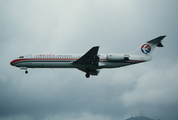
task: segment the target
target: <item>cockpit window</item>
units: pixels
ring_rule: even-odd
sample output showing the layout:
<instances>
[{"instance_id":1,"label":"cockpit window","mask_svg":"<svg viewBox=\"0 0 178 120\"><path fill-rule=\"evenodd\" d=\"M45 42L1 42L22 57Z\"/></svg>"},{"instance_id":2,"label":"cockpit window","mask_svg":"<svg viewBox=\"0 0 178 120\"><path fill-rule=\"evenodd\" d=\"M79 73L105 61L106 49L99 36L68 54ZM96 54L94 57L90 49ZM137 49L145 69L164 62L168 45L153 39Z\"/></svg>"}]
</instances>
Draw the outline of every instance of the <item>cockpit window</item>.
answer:
<instances>
[{"instance_id":1,"label":"cockpit window","mask_svg":"<svg viewBox=\"0 0 178 120\"><path fill-rule=\"evenodd\" d=\"M20 56L19 58L24 58L24 56Z\"/></svg>"}]
</instances>

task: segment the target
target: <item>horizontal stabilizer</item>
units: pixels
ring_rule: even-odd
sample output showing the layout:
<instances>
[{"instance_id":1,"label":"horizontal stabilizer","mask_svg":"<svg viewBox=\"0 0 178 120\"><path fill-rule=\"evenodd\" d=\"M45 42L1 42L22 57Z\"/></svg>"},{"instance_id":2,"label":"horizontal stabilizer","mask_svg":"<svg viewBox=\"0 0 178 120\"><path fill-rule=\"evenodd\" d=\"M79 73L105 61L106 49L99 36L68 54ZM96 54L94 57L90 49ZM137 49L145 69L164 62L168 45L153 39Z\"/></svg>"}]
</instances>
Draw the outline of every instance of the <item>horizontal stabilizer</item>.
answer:
<instances>
[{"instance_id":1,"label":"horizontal stabilizer","mask_svg":"<svg viewBox=\"0 0 178 120\"><path fill-rule=\"evenodd\" d=\"M164 45L161 44L161 40L164 39L166 36L161 36L147 42L151 44L157 44L158 45L158 47L160 46L160 47ZM159 45L158 44L159 44Z\"/></svg>"}]
</instances>

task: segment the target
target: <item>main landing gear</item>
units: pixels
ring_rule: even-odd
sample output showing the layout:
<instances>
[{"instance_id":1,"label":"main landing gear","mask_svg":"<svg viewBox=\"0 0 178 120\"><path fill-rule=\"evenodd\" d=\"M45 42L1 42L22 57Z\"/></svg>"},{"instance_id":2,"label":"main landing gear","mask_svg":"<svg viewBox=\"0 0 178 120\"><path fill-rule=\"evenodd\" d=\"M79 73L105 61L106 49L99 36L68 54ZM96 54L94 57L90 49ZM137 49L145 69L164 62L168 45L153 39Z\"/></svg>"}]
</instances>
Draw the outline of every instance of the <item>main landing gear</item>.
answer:
<instances>
[{"instance_id":1,"label":"main landing gear","mask_svg":"<svg viewBox=\"0 0 178 120\"><path fill-rule=\"evenodd\" d=\"M28 74L28 71L26 69L25 73Z\"/></svg>"},{"instance_id":2,"label":"main landing gear","mask_svg":"<svg viewBox=\"0 0 178 120\"><path fill-rule=\"evenodd\" d=\"M89 72L88 74L87 72L85 76L87 77L85 78L87 78L91 77L90 76Z\"/></svg>"},{"instance_id":3,"label":"main landing gear","mask_svg":"<svg viewBox=\"0 0 178 120\"><path fill-rule=\"evenodd\" d=\"M90 77L90 69L88 68L86 68L86 76L85 74L86 78L88 78Z\"/></svg>"}]
</instances>

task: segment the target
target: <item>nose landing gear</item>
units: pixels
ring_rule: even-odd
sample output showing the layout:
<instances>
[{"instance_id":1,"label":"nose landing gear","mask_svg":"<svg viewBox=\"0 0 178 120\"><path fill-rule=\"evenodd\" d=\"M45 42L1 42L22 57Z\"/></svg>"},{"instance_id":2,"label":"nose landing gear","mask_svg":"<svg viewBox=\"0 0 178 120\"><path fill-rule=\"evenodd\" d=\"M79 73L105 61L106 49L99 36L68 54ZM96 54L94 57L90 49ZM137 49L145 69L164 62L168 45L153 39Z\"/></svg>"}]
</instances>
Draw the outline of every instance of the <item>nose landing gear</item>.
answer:
<instances>
[{"instance_id":1,"label":"nose landing gear","mask_svg":"<svg viewBox=\"0 0 178 120\"><path fill-rule=\"evenodd\" d=\"M28 74L27 67L20 67L21 70L25 70L25 74Z\"/></svg>"}]
</instances>

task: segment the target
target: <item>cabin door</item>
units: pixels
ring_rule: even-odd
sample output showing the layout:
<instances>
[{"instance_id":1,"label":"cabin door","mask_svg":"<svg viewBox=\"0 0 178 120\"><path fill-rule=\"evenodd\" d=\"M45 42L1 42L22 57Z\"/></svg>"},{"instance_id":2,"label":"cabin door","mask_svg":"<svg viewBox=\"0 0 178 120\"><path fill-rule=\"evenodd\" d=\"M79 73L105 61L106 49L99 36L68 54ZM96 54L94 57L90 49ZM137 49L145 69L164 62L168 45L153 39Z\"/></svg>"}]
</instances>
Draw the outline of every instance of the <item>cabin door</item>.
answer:
<instances>
[{"instance_id":1,"label":"cabin door","mask_svg":"<svg viewBox=\"0 0 178 120\"><path fill-rule=\"evenodd\" d=\"M33 63L31 61L32 57L31 53L30 55L29 53L27 56L27 63L29 64Z\"/></svg>"}]
</instances>

